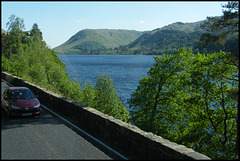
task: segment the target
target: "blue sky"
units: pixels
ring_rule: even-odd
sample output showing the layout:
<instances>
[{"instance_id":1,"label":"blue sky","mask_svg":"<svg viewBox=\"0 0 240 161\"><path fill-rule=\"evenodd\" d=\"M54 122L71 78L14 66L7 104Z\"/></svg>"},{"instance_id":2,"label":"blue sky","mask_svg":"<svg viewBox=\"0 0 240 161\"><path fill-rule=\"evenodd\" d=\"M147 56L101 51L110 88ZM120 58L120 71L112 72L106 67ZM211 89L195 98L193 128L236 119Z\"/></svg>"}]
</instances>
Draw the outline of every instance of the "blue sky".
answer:
<instances>
[{"instance_id":1,"label":"blue sky","mask_svg":"<svg viewBox=\"0 0 240 161\"><path fill-rule=\"evenodd\" d=\"M164 1L107 1L31 1L1 1L1 19L2 29L7 30L6 23L10 20L8 19L13 13L18 17L23 18L26 30L30 30L35 22L43 34L43 38L49 47L53 48L60 45L68 40L68 39L79 31L85 29L124 29L142 31L153 30L175 22L194 22L204 20L208 16L223 16L221 3L226 5L227 1Z\"/></svg>"}]
</instances>

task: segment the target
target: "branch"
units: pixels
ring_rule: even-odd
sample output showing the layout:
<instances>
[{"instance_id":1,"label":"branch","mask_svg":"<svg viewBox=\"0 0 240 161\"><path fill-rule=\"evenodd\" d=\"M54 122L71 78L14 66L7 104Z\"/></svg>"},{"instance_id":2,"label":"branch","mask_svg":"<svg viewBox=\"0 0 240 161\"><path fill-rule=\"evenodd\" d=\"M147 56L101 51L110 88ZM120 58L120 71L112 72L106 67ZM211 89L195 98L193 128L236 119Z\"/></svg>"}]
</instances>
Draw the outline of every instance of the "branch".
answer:
<instances>
[{"instance_id":1,"label":"branch","mask_svg":"<svg viewBox=\"0 0 240 161\"><path fill-rule=\"evenodd\" d=\"M204 97L205 101L205 105L208 117L215 131L216 133L217 131L217 127L215 123L213 121L209 113L209 107L207 102L207 98L208 92L206 89L205 99Z\"/></svg>"},{"instance_id":2,"label":"branch","mask_svg":"<svg viewBox=\"0 0 240 161\"><path fill-rule=\"evenodd\" d=\"M227 127L226 123L228 116L228 115L225 108L225 102L223 88L222 82L221 81L221 86L222 100L221 104L225 115L224 122L224 134L223 132L224 137L223 144L225 144L227 140Z\"/></svg>"}]
</instances>

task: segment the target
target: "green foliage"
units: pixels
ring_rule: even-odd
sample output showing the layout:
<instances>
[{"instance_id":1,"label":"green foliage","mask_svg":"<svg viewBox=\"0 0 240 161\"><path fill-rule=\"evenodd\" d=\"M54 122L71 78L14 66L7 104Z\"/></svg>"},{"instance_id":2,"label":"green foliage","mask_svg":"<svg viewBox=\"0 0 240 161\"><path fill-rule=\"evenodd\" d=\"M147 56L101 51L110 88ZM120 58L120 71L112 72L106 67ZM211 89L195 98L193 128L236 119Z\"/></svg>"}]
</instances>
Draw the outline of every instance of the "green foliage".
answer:
<instances>
[{"instance_id":1,"label":"green foliage","mask_svg":"<svg viewBox=\"0 0 240 161\"><path fill-rule=\"evenodd\" d=\"M31 31L30 32L30 36L33 37L33 40L39 39L42 40L43 38L42 37L42 33L38 27L39 26L35 23L33 26Z\"/></svg>"},{"instance_id":2,"label":"green foliage","mask_svg":"<svg viewBox=\"0 0 240 161\"><path fill-rule=\"evenodd\" d=\"M95 94L94 103L93 107L106 114L109 114L114 117L122 120L126 122L128 122L128 112L124 106L123 107L122 103L118 97L115 87L115 86L110 78L107 74L103 74L99 76L98 75L95 90Z\"/></svg>"},{"instance_id":3,"label":"green foliage","mask_svg":"<svg viewBox=\"0 0 240 161\"><path fill-rule=\"evenodd\" d=\"M226 40L230 37L228 36L237 35L236 39L235 41L239 43L238 35L239 29L238 25L239 23L239 2L237 1L229 1L228 4L221 6L226 9L224 10L223 11L223 16L219 17L207 17L208 21L207 21L201 25L201 28L206 29L207 32L203 33L201 37L200 38L199 45L205 47L209 47L209 45L221 45L226 44ZM233 56L239 57L239 48L237 47L238 48L231 52L235 55Z\"/></svg>"},{"instance_id":4,"label":"green foliage","mask_svg":"<svg viewBox=\"0 0 240 161\"><path fill-rule=\"evenodd\" d=\"M84 105L91 106L93 107L94 103L95 93L95 89L93 85L91 85L91 83L87 81L85 83L85 87L83 89L83 97L82 102Z\"/></svg>"},{"instance_id":5,"label":"green foliage","mask_svg":"<svg viewBox=\"0 0 240 161\"><path fill-rule=\"evenodd\" d=\"M178 54L170 55L163 55L163 57L155 57L155 62L148 72L148 77L142 78L139 82L139 86L128 101L131 109L130 114L132 123L147 131L151 131L161 136L170 140L187 146L197 151L207 155L213 159L237 159L236 147L237 129L237 102L236 98L229 95L232 91L238 91L239 87L238 80L238 68L230 64L226 65L225 63L228 59L230 53L221 52L206 55L199 53L195 55L183 48Z\"/></svg>"},{"instance_id":6,"label":"green foliage","mask_svg":"<svg viewBox=\"0 0 240 161\"><path fill-rule=\"evenodd\" d=\"M153 132L172 141L185 145L214 159L235 159L239 156L236 151L237 125L237 104L238 102L234 93L239 90L238 65L230 62L229 54L221 51L217 53L207 54L194 54L184 48L178 50L178 54L176 54L177 49L185 44L188 50L194 44L188 43L181 44L181 40L173 35L177 32L166 30L156 30L141 37L131 44L131 48L123 45L117 48L106 51L101 51L100 54L108 53L127 54L156 54L168 52L161 57L155 57L155 62L148 72L148 77L141 78L138 88L132 95L128 102L132 111L130 111L130 121L144 130ZM129 117L128 112L121 102L117 95L114 84L107 74L103 74L97 77L96 87L92 85L86 81L83 89L79 84L76 80L71 81L68 75L65 71L65 66L58 57L53 50L49 49L46 44L42 39L42 34L38 28L37 24L34 24L31 31L27 32L22 31L24 25L22 19L11 16L9 24L9 33L2 38L2 57L1 64L2 70L27 80L42 87L66 97L75 101L97 109L102 112L129 123ZM185 42L189 41L193 43L200 33L197 31L193 33L189 32L177 31L179 37ZM100 53L99 51L86 51L86 54ZM73 53L78 51L68 49ZM110 37L115 34L109 32ZM162 38L161 34L166 34ZM76 38L68 40L74 41ZM82 32L78 34L87 34ZM176 40L171 43L171 40ZM190 37L186 36L187 33Z\"/></svg>"},{"instance_id":7,"label":"green foliage","mask_svg":"<svg viewBox=\"0 0 240 161\"><path fill-rule=\"evenodd\" d=\"M90 84L86 83L84 88L81 88L79 84L76 80L71 81L65 70L65 66L58 57L55 52L47 47L45 42L42 39L42 34L37 24L34 24L32 28L29 32L23 32L22 29L24 25L23 20L14 15L10 17L9 28L9 34L5 35L2 39L2 43L6 40L7 42L2 50L2 55L1 64L2 70L22 78L26 80L63 96L74 101L97 108L99 110L104 113L127 122L129 117L126 108L122 104L116 93L115 88L112 83L110 77L102 77L103 79L99 78L97 87L95 87ZM105 89L104 93L100 93L100 87ZM106 98L108 99L106 102Z\"/></svg>"},{"instance_id":8,"label":"green foliage","mask_svg":"<svg viewBox=\"0 0 240 161\"><path fill-rule=\"evenodd\" d=\"M7 32L11 32L15 30L21 31L25 29L24 20L18 17L17 18L14 14L10 16L9 19L8 23L7 24L8 29Z\"/></svg>"},{"instance_id":9,"label":"green foliage","mask_svg":"<svg viewBox=\"0 0 240 161\"><path fill-rule=\"evenodd\" d=\"M165 120L174 119L173 115L172 110L168 108L171 103L170 99L174 93L169 85L169 84L173 84L174 79L174 75L179 71L178 66L180 60L178 59L176 55L163 55L163 57L155 57L155 61L154 65L148 72L149 78L145 77L139 81L139 85L135 93L133 93L131 98L129 102L130 108L135 109L131 113L133 124L135 124L147 131L152 131L156 132L159 131L169 133L163 129L168 129L164 126L169 126L170 124L165 122L167 121Z\"/></svg>"}]
</instances>

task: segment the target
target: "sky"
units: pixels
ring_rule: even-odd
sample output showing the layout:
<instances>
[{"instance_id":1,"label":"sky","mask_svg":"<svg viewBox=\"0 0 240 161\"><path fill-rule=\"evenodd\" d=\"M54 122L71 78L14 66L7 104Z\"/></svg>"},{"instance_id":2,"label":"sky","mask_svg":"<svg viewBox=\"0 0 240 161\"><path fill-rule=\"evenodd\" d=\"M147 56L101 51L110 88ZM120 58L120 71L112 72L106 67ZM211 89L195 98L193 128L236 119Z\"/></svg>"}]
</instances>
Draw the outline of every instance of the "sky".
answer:
<instances>
[{"instance_id":1,"label":"sky","mask_svg":"<svg viewBox=\"0 0 240 161\"><path fill-rule=\"evenodd\" d=\"M30 31L35 22L38 26L43 35L43 39L47 44L51 48L57 47L65 42L82 29L121 29L143 31L149 31L177 22L189 23L204 20L209 16L219 16L223 15L223 9L221 5L227 3L227 1L150 1L1 1L1 25L2 29L7 30L7 26L6 25L9 20L9 18L12 14L23 19L24 21L26 31Z\"/></svg>"}]
</instances>

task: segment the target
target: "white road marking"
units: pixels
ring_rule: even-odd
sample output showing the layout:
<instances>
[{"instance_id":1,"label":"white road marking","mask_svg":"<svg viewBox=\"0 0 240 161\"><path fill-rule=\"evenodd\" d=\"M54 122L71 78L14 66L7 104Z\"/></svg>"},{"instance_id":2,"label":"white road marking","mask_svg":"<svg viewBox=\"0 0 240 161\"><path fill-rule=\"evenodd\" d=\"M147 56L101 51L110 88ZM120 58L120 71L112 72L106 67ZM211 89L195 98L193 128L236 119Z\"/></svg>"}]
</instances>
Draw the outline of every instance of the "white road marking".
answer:
<instances>
[{"instance_id":1,"label":"white road marking","mask_svg":"<svg viewBox=\"0 0 240 161\"><path fill-rule=\"evenodd\" d=\"M41 103L42 108L43 106L44 108L58 117L72 126L86 135L89 136L89 137L97 142L102 145L109 150L121 157L122 159L127 160L129 159L127 158L118 152L102 142L86 132L81 129L77 126L67 120L61 116L59 115L55 112L54 112L42 104ZM13 85L2 79L3 83L4 82L9 86L13 86Z\"/></svg>"},{"instance_id":2,"label":"white road marking","mask_svg":"<svg viewBox=\"0 0 240 161\"><path fill-rule=\"evenodd\" d=\"M97 139L83 130L81 129L77 126L67 120L53 111L48 108L42 104L41 103L42 108L43 106L44 108L58 117L72 126L83 133L88 136L92 139L94 140L105 147L109 150L113 152L122 158L122 159L127 160L129 159L127 158L121 154L110 147Z\"/></svg>"},{"instance_id":3,"label":"white road marking","mask_svg":"<svg viewBox=\"0 0 240 161\"><path fill-rule=\"evenodd\" d=\"M43 106L44 108L58 117L69 124L75 128L79 131L80 131L91 138L92 139L94 140L105 147L106 148L119 156L123 159L126 160L128 160L128 158L127 158L121 154L110 147L97 139L83 130L81 129L77 126L67 120L53 111L46 107L45 105L41 104L42 108ZM7 85L12 86L14 86L4 80L2 79L0 80L4 81Z\"/></svg>"}]
</instances>

